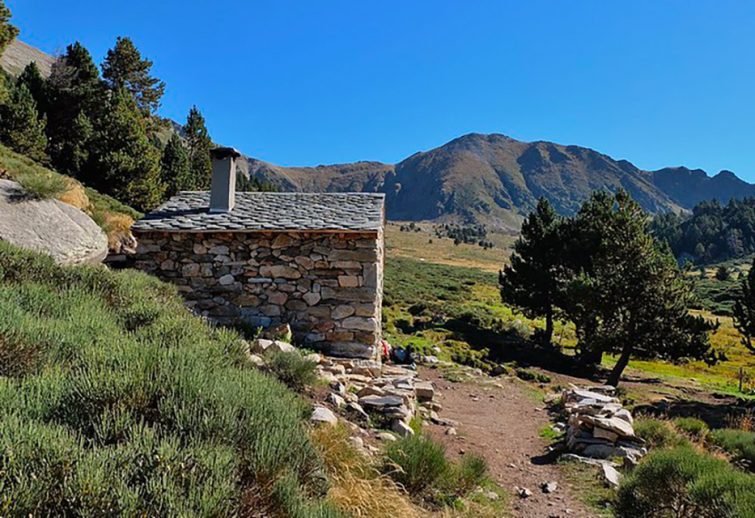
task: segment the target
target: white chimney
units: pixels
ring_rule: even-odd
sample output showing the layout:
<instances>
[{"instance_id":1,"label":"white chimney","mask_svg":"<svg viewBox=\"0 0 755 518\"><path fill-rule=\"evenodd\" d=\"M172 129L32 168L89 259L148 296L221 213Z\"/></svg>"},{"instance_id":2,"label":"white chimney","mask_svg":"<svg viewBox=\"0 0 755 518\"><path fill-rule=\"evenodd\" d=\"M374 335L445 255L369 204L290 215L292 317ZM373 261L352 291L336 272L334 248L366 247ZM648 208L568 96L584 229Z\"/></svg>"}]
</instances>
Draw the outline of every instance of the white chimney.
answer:
<instances>
[{"instance_id":1,"label":"white chimney","mask_svg":"<svg viewBox=\"0 0 755 518\"><path fill-rule=\"evenodd\" d=\"M236 168L235 161L241 154L235 149L228 147L219 147L211 150L210 152L212 160L212 174L209 212L214 213L230 212L234 208L235 202Z\"/></svg>"}]
</instances>

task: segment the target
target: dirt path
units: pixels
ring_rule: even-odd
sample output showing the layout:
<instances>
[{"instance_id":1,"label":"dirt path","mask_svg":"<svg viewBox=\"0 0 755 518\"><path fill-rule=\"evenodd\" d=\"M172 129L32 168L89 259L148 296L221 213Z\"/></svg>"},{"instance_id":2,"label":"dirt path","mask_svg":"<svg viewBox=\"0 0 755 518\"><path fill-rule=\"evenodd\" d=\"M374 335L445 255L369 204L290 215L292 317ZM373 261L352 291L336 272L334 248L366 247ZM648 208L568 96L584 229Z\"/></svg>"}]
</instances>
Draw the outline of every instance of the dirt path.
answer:
<instances>
[{"instance_id":1,"label":"dirt path","mask_svg":"<svg viewBox=\"0 0 755 518\"><path fill-rule=\"evenodd\" d=\"M486 458L492 476L502 487L510 492L511 511L514 516L532 518L565 517L591 517L595 515L573 496L577 490L571 487L558 468L546 455L547 441L539 437L539 430L550 422L542 403L523 383L513 379L501 379L499 386L469 382L452 383L443 378L439 370L421 369L420 377L433 381L440 394L436 399L443 407L439 417L459 422L456 436L448 435L446 426L428 425L430 434L445 445L450 456L454 457L473 452ZM541 489L541 485L554 480L558 486L554 493L546 494ZM533 495L523 499L515 493L515 486L528 488Z\"/></svg>"}]
</instances>

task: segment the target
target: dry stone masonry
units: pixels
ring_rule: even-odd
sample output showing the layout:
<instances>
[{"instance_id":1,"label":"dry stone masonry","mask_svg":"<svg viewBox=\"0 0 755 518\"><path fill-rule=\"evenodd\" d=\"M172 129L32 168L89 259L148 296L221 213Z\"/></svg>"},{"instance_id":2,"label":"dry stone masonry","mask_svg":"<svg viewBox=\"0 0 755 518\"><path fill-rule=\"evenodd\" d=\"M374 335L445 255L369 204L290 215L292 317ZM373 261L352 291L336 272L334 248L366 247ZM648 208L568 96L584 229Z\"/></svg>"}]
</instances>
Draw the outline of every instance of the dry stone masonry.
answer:
<instances>
[{"instance_id":1,"label":"dry stone masonry","mask_svg":"<svg viewBox=\"0 0 755 518\"><path fill-rule=\"evenodd\" d=\"M383 254L382 233L331 233L324 235L316 232L230 233L141 232L137 230L139 243L134 265L177 285L190 307L200 314L222 323L245 322L251 325L265 327L289 322L298 341L333 355L369 358L374 356L380 336Z\"/></svg>"}]
</instances>

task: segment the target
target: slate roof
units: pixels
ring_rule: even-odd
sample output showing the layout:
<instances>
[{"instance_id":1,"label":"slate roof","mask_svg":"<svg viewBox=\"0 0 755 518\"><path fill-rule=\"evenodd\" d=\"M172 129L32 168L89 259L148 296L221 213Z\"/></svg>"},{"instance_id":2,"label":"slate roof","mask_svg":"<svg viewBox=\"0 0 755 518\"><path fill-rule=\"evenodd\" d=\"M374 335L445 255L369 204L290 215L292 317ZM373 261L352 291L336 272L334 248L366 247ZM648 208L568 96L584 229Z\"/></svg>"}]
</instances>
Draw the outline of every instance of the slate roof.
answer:
<instances>
[{"instance_id":1,"label":"slate roof","mask_svg":"<svg viewBox=\"0 0 755 518\"><path fill-rule=\"evenodd\" d=\"M288 230L293 231L342 231L346 232L377 231L382 227L384 216L384 195L377 193L293 193L237 192L235 207L229 213L209 213L210 192L181 192L135 223L131 228L136 231L191 232L239 232Z\"/></svg>"}]
</instances>

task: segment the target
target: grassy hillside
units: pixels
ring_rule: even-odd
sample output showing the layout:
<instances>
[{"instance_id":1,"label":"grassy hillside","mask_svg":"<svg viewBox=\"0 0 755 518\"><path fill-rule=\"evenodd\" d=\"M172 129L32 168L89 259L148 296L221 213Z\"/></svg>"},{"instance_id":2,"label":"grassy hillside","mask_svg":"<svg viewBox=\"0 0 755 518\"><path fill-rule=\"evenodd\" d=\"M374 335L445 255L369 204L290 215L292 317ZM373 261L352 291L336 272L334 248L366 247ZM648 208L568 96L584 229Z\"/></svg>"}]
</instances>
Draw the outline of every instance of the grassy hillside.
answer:
<instances>
[{"instance_id":1,"label":"grassy hillside","mask_svg":"<svg viewBox=\"0 0 755 518\"><path fill-rule=\"evenodd\" d=\"M58 173L41 165L26 157L14 152L0 143L0 177L5 176L20 183L24 188L33 194L42 198L55 198L81 209L89 214L107 234L112 246L128 232L133 221L141 217L141 213L133 209L109 196L101 194L93 189L84 186L72 178Z\"/></svg>"},{"instance_id":2,"label":"grassy hillside","mask_svg":"<svg viewBox=\"0 0 755 518\"><path fill-rule=\"evenodd\" d=\"M337 516L337 512L317 496L327 492L327 483L319 474L323 464L304 426L310 408L292 392L246 363L243 343L234 332L212 328L188 312L172 288L144 274L129 271L113 272L101 267L61 268L49 259L0 243L0 430L0 515L142 515L159 516L248 514L269 508L283 509L295 516Z\"/></svg>"},{"instance_id":3,"label":"grassy hillside","mask_svg":"<svg viewBox=\"0 0 755 518\"><path fill-rule=\"evenodd\" d=\"M476 268L491 272L498 272L508 259L515 237L509 234L492 233L487 236L496 246L491 249L485 249L475 244L468 244L462 243L455 245L453 239L447 237L439 238L432 232L433 224L419 224L415 226L416 231L401 231L399 222L387 224L385 237L386 241L386 252L388 258L413 258L444 265Z\"/></svg>"},{"instance_id":4,"label":"grassy hillside","mask_svg":"<svg viewBox=\"0 0 755 518\"><path fill-rule=\"evenodd\" d=\"M550 367L546 353L533 352L527 341L534 329L544 327L544 321L528 319L501 302L495 273L479 269L440 264L397 256L386 263L385 286L384 331L393 345L410 345L425 353L489 369L496 361L515 361ZM744 348L730 318L701 310L702 315L719 322L721 327L710 337L714 347L728 359L711 367L700 361L677 363L631 360L628 372L636 371L658 377L671 384L689 384L691 378L696 380L695 384L708 390L737 394L741 367L747 378L744 384L747 392L755 391L755 356ZM577 340L573 325L557 323L553 340L567 356L571 355ZM606 354L603 365L608 368L616 362L614 357ZM439 346L439 352L432 350Z\"/></svg>"}]
</instances>

